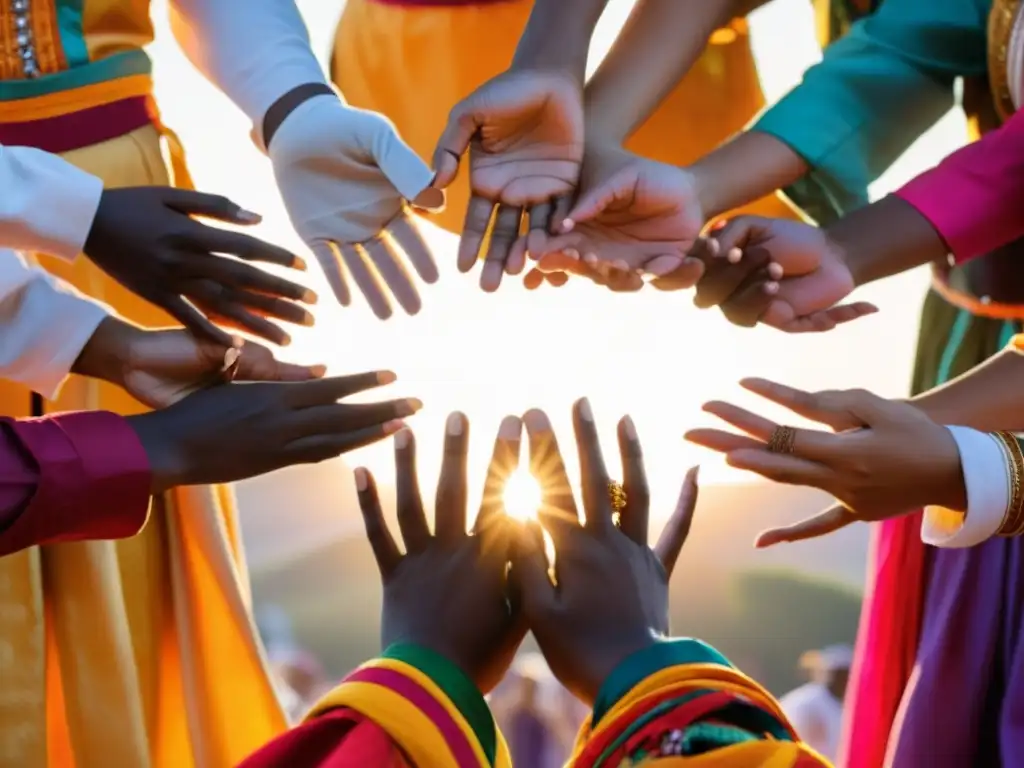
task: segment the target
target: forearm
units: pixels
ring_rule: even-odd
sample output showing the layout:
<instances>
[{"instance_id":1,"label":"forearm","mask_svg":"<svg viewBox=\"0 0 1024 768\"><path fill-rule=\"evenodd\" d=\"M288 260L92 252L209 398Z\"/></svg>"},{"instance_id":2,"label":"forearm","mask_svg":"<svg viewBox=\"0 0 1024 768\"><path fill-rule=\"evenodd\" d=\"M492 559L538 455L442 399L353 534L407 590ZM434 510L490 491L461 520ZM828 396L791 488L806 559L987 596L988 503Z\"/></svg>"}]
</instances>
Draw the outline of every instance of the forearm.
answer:
<instances>
[{"instance_id":1,"label":"forearm","mask_svg":"<svg viewBox=\"0 0 1024 768\"><path fill-rule=\"evenodd\" d=\"M585 78L587 58L593 32L609 0L536 0L526 27L520 40L512 64L513 69L554 69L564 71L578 79L581 84Z\"/></svg>"},{"instance_id":2,"label":"forearm","mask_svg":"<svg viewBox=\"0 0 1024 768\"><path fill-rule=\"evenodd\" d=\"M295 88L310 83L327 85L327 78L311 48L307 28L293 0L246 0L241 10L239 0L171 0L171 28L189 60L245 113L253 123L259 137L264 116L273 104Z\"/></svg>"},{"instance_id":3,"label":"forearm","mask_svg":"<svg viewBox=\"0 0 1024 768\"><path fill-rule=\"evenodd\" d=\"M620 144L645 121L700 56L712 32L727 22L748 4L742 0L638 0L610 52L587 84L585 94L588 135Z\"/></svg>"},{"instance_id":4,"label":"forearm","mask_svg":"<svg viewBox=\"0 0 1024 768\"><path fill-rule=\"evenodd\" d=\"M827 233L848 266L858 286L945 258L948 249L942 238L929 221L914 207L899 197L890 195L872 204L852 212L825 229Z\"/></svg>"},{"instance_id":5,"label":"forearm","mask_svg":"<svg viewBox=\"0 0 1024 768\"><path fill-rule=\"evenodd\" d=\"M808 164L785 143L771 135L756 131L745 131L689 167L696 180L699 198L706 218L710 219L752 202L793 183L808 171Z\"/></svg>"},{"instance_id":6,"label":"forearm","mask_svg":"<svg viewBox=\"0 0 1024 768\"><path fill-rule=\"evenodd\" d=\"M1007 349L982 364L942 386L912 398L911 402L938 423L964 425L983 432L1005 431L1024 431L1024 355L1015 349Z\"/></svg>"}]
</instances>

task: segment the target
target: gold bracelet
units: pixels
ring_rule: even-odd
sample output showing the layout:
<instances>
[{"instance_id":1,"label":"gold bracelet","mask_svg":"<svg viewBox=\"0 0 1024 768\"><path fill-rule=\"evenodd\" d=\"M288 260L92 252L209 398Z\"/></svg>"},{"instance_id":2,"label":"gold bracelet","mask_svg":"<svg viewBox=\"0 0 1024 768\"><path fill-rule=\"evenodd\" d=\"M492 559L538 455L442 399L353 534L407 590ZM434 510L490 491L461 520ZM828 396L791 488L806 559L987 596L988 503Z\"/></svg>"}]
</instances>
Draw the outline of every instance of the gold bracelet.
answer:
<instances>
[{"instance_id":1,"label":"gold bracelet","mask_svg":"<svg viewBox=\"0 0 1024 768\"><path fill-rule=\"evenodd\" d=\"M994 434L1006 450L1011 477L1011 493L1007 513L999 530L999 535L1003 537L1013 537L1024 533L1024 500L1022 496L1022 481L1024 481L1024 455L1014 435L1008 432L1001 431Z\"/></svg>"},{"instance_id":2,"label":"gold bracelet","mask_svg":"<svg viewBox=\"0 0 1024 768\"><path fill-rule=\"evenodd\" d=\"M1015 473L1015 467L1012 456L1006 444L998 434L990 433L989 435L997 445L1003 458L1006 471L1006 505L1003 516L997 529L998 534L1007 529L1011 519L1013 507L1013 502L1015 491L1015 485L1014 481Z\"/></svg>"}]
</instances>

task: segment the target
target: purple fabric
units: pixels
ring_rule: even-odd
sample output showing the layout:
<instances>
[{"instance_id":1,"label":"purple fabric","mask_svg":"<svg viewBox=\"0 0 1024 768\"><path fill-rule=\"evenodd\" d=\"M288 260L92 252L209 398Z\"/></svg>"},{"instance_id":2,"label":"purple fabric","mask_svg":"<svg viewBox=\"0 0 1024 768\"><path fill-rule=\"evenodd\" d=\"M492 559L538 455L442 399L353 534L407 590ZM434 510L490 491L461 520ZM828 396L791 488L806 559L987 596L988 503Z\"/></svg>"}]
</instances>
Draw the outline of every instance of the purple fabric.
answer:
<instances>
[{"instance_id":1,"label":"purple fabric","mask_svg":"<svg viewBox=\"0 0 1024 768\"><path fill-rule=\"evenodd\" d=\"M973 548L961 550L929 548L929 575L917 664L906 691L892 735L887 765L892 768L997 768L1024 765L1024 644L1020 633L1024 609L1024 541L996 538Z\"/></svg>"},{"instance_id":2,"label":"purple fabric","mask_svg":"<svg viewBox=\"0 0 1024 768\"><path fill-rule=\"evenodd\" d=\"M518 710L510 719L510 725L508 733L508 743L513 765L518 766L534 766L538 768L543 767L550 748L551 735L545 723L535 714L526 710Z\"/></svg>"}]
</instances>

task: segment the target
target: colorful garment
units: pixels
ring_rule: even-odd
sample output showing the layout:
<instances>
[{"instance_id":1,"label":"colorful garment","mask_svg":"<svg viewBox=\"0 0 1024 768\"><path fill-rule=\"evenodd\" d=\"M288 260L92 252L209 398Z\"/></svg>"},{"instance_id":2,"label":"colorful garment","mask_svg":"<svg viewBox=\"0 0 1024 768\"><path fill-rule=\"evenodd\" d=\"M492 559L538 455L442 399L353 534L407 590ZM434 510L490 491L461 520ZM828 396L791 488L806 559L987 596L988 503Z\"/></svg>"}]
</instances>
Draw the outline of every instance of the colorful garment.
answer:
<instances>
[{"instance_id":1,"label":"colorful garment","mask_svg":"<svg viewBox=\"0 0 1024 768\"><path fill-rule=\"evenodd\" d=\"M926 765L937 768L1000 764L1024 750L1020 718L1024 686L1019 618L1024 602L1019 576L1024 550L1021 540L993 539L969 549L923 547L919 514L874 526L867 589L847 705L847 723L839 763L849 768ZM961 76L975 83L994 72L993 83L1006 80L991 63L1007 54L1006 40L987 40L988 30L1003 27L1016 11L1016 2L981 0L886 0L873 16L855 25L849 34L826 52L824 62L808 71L803 82L754 126L776 136L809 160L814 170L793 190L799 203L802 195L820 201L835 214L864 202L867 186L954 103L954 81ZM929 389L973 367L1002 348L1024 317L1019 244L1012 244L937 276L936 288L925 300L913 385L914 393ZM965 104L989 108L973 122L978 126L992 125L993 108L972 98L968 88ZM963 702L955 711L948 706L951 700ZM963 192L949 188L948 193L960 199Z\"/></svg>"},{"instance_id":2,"label":"colorful garment","mask_svg":"<svg viewBox=\"0 0 1024 768\"><path fill-rule=\"evenodd\" d=\"M95 541L34 547L0 559L0 764L40 768L85 768L96 765L168 768L217 768L232 764L284 729L285 723L249 613L249 594L232 493L225 487L179 489L154 500L152 517L139 536L121 541ZM0 144L23 144L55 152L112 187L171 183L161 151L163 143L170 149L174 184L189 184L178 143L160 124L152 96L149 59L142 48L153 39L147 0L13 0L0 6ZM39 256L42 266L144 327L173 324L171 319L113 281L82 257L71 261ZM123 414L138 413L143 407L112 385L73 378L47 410L101 409ZM29 391L6 382L0 384L1 414L14 418L29 415ZM94 513L85 497L77 511L84 518ZM5 186L5 197L18 191Z\"/></svg>"},{"instance_id":3,"label":"colorful garment","mask_svg":"<svg viewBox=\"0 0 1024 768\"><path fill-rule=\"evenodd\" d=\"M429 161L452 107L478 87L507 69L533 6L532 0L348 0L337 31L332 62L332 78L351 105L383 113L393 121L401 135L419 155ZM711 45L655 113L633 134L626 147L647 157L679 166L691 163L740 130L764 104L751 51L746 21L739 18L713 36ZM429 219L452 233L460 234L469 197L467 174L462 174L448 190L447 210ZM752 211L766 216L791 217L792 209L774 195L751 206ZM700 119L693 120L692 104L701 103Z\"/></svg>"},{"instance_id":4,"label":"colorful garment","mask_svg":"<svg viewBox=\"0 0 1024 768\"><path fill-rule=\"evenodd\" d=\"M799 742L771 694L733 667L718 651L697 640L676 638L626 659L609 677L600 690L591 715L581 728L569 766L573 768L619 768L651 764L705 768L825 768L827 761ZM286 765L298 768L353 768L373 765L383 768L449 768L512 768L506 744L478 690L450 661L422 648L407 645L394 647L354 672L315 707L305 723L254 753L239 768L269 768Z\"/></svg>"}]
</instances>

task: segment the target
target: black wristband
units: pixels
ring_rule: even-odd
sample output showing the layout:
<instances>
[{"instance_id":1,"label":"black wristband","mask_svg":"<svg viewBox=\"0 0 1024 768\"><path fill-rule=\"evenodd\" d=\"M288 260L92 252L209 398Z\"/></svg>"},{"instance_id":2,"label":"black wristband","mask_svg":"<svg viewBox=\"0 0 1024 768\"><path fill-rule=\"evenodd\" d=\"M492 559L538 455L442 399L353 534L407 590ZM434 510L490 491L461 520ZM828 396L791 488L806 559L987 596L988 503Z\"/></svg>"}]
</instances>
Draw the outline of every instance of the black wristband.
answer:
<instances>
[{"instance_id":1,"label":"black wristband","mask_svg":"<svg viewBox=\"0 0 1024 768\"><path fill-rule=\"evenodd\" d=\"M269 148L272 138L288 116L301 104L316 96L323 95L337 95L334 89L326 83L307 83L294 88L275 101L267 111L263 119L262 131L264 147Z\"/></svg>"}]
</instances>

